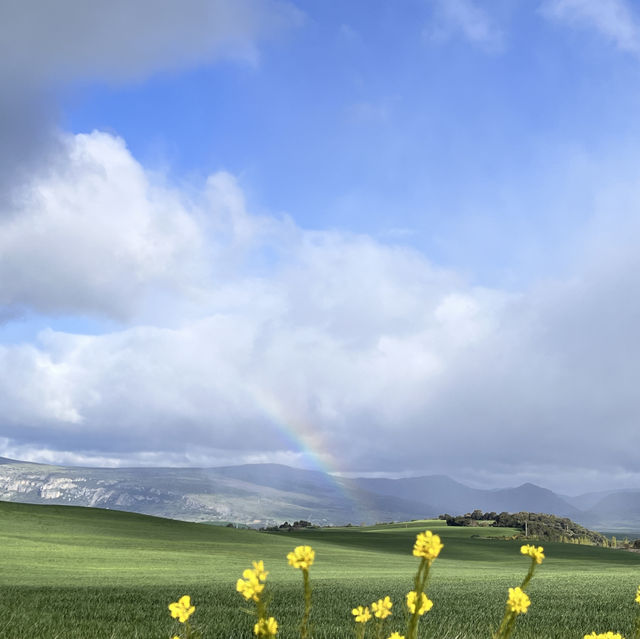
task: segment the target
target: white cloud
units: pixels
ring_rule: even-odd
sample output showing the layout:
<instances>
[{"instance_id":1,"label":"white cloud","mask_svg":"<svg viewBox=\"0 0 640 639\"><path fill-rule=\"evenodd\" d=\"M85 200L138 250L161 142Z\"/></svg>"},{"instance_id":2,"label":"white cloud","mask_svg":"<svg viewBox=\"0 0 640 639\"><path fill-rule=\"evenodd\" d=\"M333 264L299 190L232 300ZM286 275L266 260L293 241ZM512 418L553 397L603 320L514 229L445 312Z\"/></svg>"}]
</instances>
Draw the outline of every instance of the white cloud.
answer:
<instances>
[{"instance_id":1,"label":"white cloud","mask_svg":"<svg viewBox=\"0 0 640 639\"><path fill-rule=\"evenodd\" d=\"M0 304L8 308L28 309L46 313L99 313L122 318L131 314L144 300L144 295L154 285L172 288L183 286L196 270L201 248L199 230L179 194L153 182L127 151L122 141L105 134L95 133L65 138L62 144L64 152L45 175L24 186L23 198L0 219Z\"/></svg>"},{"instance_id":2,"label":"white cloud","mask_svg":"<svg viewBox=\"0 0 640 639\"><path fill-rule=\"evenodd\" d=\"M458 34L473 44L490 51L497 51L502 49L504 42L504 36L502 32L495 24L486 12L472 0L434 0L436 9L434 24L426 28L423 33L424 37L428 40L438 42L444 41Z\"/></svg>"},{"instance_id":3,"label":"white cloud","mask_svg":"<svg viewBox=\"0 0 640 639\"><path fill-rule=\"evenodd\" d=\"M621 49L635 53L640 53L640 27L631 6L624 0L547 0L542 7L543 14L550 19L577 27L586 27L594 29Z\"/></svg>"}]
</instances>

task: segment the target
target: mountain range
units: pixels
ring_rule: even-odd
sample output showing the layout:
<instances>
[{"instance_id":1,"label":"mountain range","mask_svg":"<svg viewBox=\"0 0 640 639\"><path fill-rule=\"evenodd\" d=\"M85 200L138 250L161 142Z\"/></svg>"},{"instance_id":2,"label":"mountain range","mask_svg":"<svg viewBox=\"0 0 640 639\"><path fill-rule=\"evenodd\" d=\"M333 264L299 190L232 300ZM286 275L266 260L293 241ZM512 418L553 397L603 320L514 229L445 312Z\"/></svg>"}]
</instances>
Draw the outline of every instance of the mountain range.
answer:
<instances>
[{"instance_id":1,"label":"mountain range","mask_svg":"<svg viewBox=\"0 0 640 639\"><path fill-rule=\"evenodd\" d=\"M477 509L499 512L531 511L566 516L586 526L612 531L640 531L640 491L610 491L568 497L530 483L511 488L489 490L472 488L443 475L436 475L398 479L376 478L340 478L317 471L303 470L275 464L256 464L209 468L103 468L55 466L0 458L0 500L21 502L101 507L194 521L233 522L259 526L303 519L318 524L357 524L434 517L444 513L461 514Z\"/></svg>"}]
</instances>

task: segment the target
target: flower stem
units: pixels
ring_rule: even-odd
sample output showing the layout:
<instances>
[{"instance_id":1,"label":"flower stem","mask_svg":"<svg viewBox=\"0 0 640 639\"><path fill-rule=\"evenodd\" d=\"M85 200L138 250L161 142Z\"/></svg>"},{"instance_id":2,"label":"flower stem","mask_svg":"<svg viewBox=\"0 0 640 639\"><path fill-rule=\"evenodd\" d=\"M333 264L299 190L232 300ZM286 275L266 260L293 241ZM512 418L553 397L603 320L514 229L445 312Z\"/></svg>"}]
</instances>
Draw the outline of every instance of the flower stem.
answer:
<instances>
[{"instance_id":1,"label":"flower stem","mask_svg":"<svg viewBox=\"0 0 640 639\"><path fill-rule=\"evenodd\" d=\"M509 639L514 629L517 616L509 607L507 604L504 615L497 633L493 635L493 639ZM532 557L531 563L527 574L521 583L520 588L523 592L528 585L532 578L537 564L536 559Z\"/></svg>"},{"instance_id":2,"label":"flower stem","mask_svg":"<svg viewBox=\"0 0 640 639\"><path fill-rule=\"evenodd\" d=\"M309 620L311 608L311 588L309 578L309 570L303 567L302 571L303 577L304 599L304 611L302 621L301 620L300 633L301 639L308 639L309 635Z\"/></svg>"},{"instance_id":3,"label":"flower stem","mask_svg":"<svg viewBox=\"0 0 640 639\"><path fill-rule=\"evenodd\" d=\"M416 594L416 606L409 620L407 630L407 639L417 639L417 635L420 613L420 609L422 598L421 596L427 584L431 562L427 559L423 557L420 564L414 579L414 587Z\"/></svg>"}]
</instances>

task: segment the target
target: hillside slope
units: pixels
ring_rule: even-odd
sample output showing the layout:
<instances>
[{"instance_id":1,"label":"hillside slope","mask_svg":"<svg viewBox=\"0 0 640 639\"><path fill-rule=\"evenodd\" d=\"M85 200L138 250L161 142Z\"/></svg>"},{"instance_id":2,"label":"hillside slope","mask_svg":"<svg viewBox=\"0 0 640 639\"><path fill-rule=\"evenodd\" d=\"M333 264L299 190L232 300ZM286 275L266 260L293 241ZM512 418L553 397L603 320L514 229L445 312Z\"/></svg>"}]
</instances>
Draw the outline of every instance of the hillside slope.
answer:
<instances>
[{"instance_id":1,"label":"hillside slope","mask_svg":"<svg viewBox=\"0 0 640 639\"><path fill-rule=\"evenodd\" d=\"M102 509L8 503L0 502L0 545L3 559L0 574L0 636L15 639L112 639L116 637L169 637L181 630L169 616L167 605L188 593L197 609L192 621L205 637L249 637L254 620L245 613L246 605L235 589L236 581L252 560L263 559L268 573L269 612L280 622L282 639L294 639L298 634L302 598L300 571L287 566L286 553L299 544L311 544L317 555L312 570L314 630L317 636L347 639L354 634L350 609L389 594L396 605L392 628L403 629L402 605L419 561L410 553L417 533L427 528L441 535L444 547L434 567L429 589L436 606L426 621L430 636L471 638L490 637L503 612L506 587L521 581L529 562L519 551L521 541L501 538L513 534L513 529L447 527L443 521L420 521L369 527L329 528L270 533L199 524ZM563 639L595 627L630 628L640 560L639 554L580 545L544 543L546 558L531 587L532 610L517 630L521 639Z\"/></svg>"},{"instance_id":2,"label":"hillside slope","mask_svg":"<svg viewBox=\"0 0 640 639\"><path fill-rule=\"evenodd\" d=\"M0 467L0 499L16 502L43 504L59 504L107 508L193 521L230 521L248 523L256 526L277 523L287 520L305 519L323 524L408 519L436 514L436 510L426 504L360 489L349 490L340 481L326 474L269 464L206 469L202 468L87 468L42 465L5 460Z\"/></svg>"}]
</instances>

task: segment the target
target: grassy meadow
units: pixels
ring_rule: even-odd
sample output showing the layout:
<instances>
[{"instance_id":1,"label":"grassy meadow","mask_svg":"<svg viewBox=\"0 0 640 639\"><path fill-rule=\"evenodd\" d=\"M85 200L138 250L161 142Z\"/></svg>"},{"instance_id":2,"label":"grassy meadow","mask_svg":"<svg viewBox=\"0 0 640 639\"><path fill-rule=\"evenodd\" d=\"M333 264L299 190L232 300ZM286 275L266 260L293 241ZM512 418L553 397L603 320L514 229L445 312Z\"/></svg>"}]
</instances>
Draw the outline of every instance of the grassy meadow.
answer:
<instances>
[{"instance_id":1,"label":"grassy meadow","mask_svg":"<svg viewBox=\"0 0 640 639\"><path fill-rule=\"evenodd\" d=\"M501 619L508 587L518 585L528 568L528 560L519 553L520 541L499 539L513 532L506 529L453 528L434 520L380 526L325 529L283 533L265 533L174 521L121 512L58 506L36 506L0 502L0 637L10 639L63 639L170 638L178 626L170 617L166 605L189 593L197 609L191 620L208 637L252 637L253 619L244 612L245 602L235 590L236 580L253 559L263 559L269 572L270 612L281 623L279 637L296 637L301 607L300 571L287 566L286 554L296 545L309 544L316 550L316 561L310 572L314 589L312 620L314 638L354 637L351 609L389 594L396 605L385 634L404 628L403 597L411 588L417 561L411 554L416 533L428 528L441 535L445 548L433 565L428 594L435 604L421 624L421 635L441 639L488 637ZM632 603L640 580L640 554L579 545L545 543L546 560L539 568L528 590L532 603L528 613L519 618L515 638L582 638L586 632L612 630L630 633L637 604Z\"/></svg>"}]
</instances>

